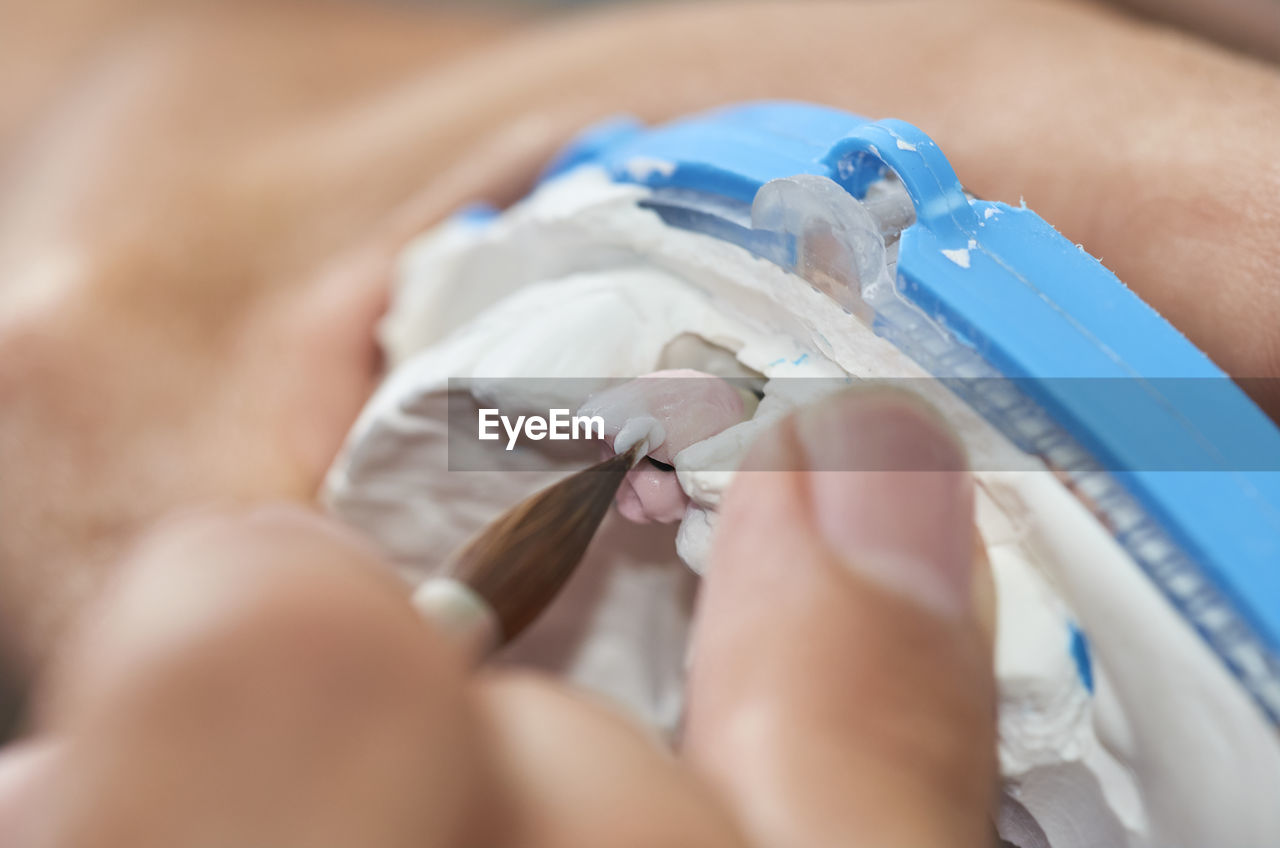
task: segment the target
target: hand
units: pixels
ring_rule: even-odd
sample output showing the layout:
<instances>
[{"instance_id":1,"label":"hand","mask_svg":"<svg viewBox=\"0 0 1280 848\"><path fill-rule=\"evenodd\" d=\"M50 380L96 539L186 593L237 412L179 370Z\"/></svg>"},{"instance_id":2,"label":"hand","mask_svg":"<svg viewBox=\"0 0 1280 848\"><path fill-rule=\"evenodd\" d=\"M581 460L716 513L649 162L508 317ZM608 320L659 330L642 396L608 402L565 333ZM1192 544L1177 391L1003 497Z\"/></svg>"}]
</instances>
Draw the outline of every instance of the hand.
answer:
<instances>
[{"instance_id":1,"label":"hand","mask_svg":"<svg viewBox=\"0 0 1280 848\"><path fill-rule=\"evenodd\" d=\"M835 398L788 419L754 448L727 498L715 558L701 599L690 676L692 705L679 758L603 703L528 674L494 670L468 676L450 645L413 613L404 588L361 540L304 509L276 507L176 521L151 534L121 569L119 582L81 626L42 691L38 740L0 765L0 840L14 848L209 845L593 848L600 846L878 846L974 848L988 845L995 784L992 671L973 569L972 493L959 447L932 415L895 395L851 395ZM926 455L929 471L847 472L829 470L877 461L905 469Z\"/></svg>"},{"instance_id":2,"label":"hand","mask_svg":"<svg viewBox=\"0 0 1280 848\"><path fill-rule=\"evenodd\" d=\"M1016 0L976 2L678 4L576 18L499 42L511 22L466 20L418 10L328 5L298 13L296 3L138 3L112 40L100 35L89 66L63 65L64 89L46 84L45 120L0 120L0 559L0 649L29 676L138 533L170 509L226 500L308 499L380 370L371 332L385 298L386 270L404 240L469 198L511 199L563 139L590 120L625 110L653 120L738 98L793 97L914 121L937 138L966 184L982 197L1027 203L1099 257L1236 377L1280 376L1280 289L1274 285L1280 169L1270 152L1280 127L1280 77L1274 69L1084 5ZM0 105L30 102L24 65L0 65ZM0 32L43 32L8 25L4 15L53 13L71 0L0 10ZM0 51L0 64L40 53L30 42L27 51Z\"/></svg>"}]
</instances>

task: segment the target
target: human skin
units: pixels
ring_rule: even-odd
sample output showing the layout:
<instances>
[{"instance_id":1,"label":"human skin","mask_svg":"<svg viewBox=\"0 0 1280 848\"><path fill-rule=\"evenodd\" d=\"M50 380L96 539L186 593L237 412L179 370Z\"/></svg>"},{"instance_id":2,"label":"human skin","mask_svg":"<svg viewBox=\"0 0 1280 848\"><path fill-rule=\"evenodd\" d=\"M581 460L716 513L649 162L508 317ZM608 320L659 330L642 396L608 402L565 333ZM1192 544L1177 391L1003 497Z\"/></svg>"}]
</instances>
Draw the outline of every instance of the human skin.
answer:
<instances>
[{"instance_id":1,"label":"human skin","mask_svg":"<svg viewBox=\"0 0 1280 848\"><path fill-rule=\"evenodd\" d=\"M0 56L0 615L6 660L22 680L37 677L55 646L145 530L174 509L280 500L307 501L380 371L371 331L385 299L388 264L403 241L466 200L516 197L556 145L592 119L626 110L652 120L739 98L794 97L913 121L939 141L967 186L982 197L1027 203L1106 263L1234 376L1274 378L1280 368L1280 288L1274 285L1280 222L1280 165L1269 155L1280 127L1280 77L1273 68L1084 6L1030 2L790 3L660 7L581 17L511 35L504 20L466 21L429 12L291 3L168 4L11 3L0 9L0 33L21 33ZM1277 399L1259 396L1274 416Z\"/></svg>"},{"instance_id":2,"label":"human skin","mask_svg":"<svg viewBox=\"0 0 1280 848\"><path fill-rule=\"evenodd\" d=\"M73 631L43 682L28 747L0 756L0 840L15 848L144 848L179 845L371 846L558 848L671 845L719 848L801 845L987 848L995 786L994 689L973 545L972 488L959 444L919 402L884 391L848 393L792 415L754 446L727 497L691 652L689 708L679 756L605 703L527 673L499 670L466 675L459 653L416 615L399 580L366 542L330 520L296 507L271 506L173 519L148 535L119 566L118 579ZM877 459L904 470L848 473L823 469L866 466Z\"/></svg>"}]
</instances>

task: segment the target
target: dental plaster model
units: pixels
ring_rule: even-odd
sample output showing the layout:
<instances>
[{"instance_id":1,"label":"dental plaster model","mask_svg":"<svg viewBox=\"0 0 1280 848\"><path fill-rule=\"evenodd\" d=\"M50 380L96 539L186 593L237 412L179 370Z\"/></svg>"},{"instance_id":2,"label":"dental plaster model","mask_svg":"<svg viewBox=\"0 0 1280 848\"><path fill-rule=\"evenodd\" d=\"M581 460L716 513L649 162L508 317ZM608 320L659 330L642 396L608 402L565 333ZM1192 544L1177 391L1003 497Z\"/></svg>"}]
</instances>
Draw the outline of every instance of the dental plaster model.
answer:
<instances>
[{"instance_id":1,"label":"dental plaster model","mask_svg":"<svg viewBox=\"0 0 1280 848\"><path fill-rule=\"evenodd\" d=\"M554 477L597 458L600 444L529 442L496 460L472 439L478 408L542 412L557 406L603 415L612 440L634 419L652 416L666 433L655 465L636 477L570 590L510 653L511 661L534 662L612 695L658 727L675 727L681 710L683 656L694 576L706 563L719 502L743 453L761 431L790 410L856 380L889 379L915 390L941 411L967 445L977 481L977 519L997 583L1000 762L1007 796L998 822L1002 837L1023 848L1280 846L1280 738L1263 708L1117 539L1117 512L1096 514L1106 492L1081 491L946 388L867 320L886 313L908 228L922 212L921 198L881 167L865 183L860 201L827 177L803 175L761 187L746 223L748 235L792 216L812 231L811 209L821 207L849 253L814 240L784 269L764 247L673 224L666 193L647 182L669 178L675 166L661 158L630 156L624 179L587 155L583 164L565 163L527 199L499 215L462 215L418 240L404 255L397 294L381 334L391 372L360 418L326 482L331 509L378 539L415 583L496 512ZM938 248L943 262L972 273L982 267L984 247L972 239ZM679 379L698 380L706 409L690 411L680 399ZM895 157L913 153L928 140L898 132ZM980 222L1032 213L986 203ZM854 297L841 287L841 262L856 265ZM718 119L749 124L751 108ZM648 382L632 377L674 370ZM741 214L716 208L721 220Z\"/></svg>"}]
</instances>

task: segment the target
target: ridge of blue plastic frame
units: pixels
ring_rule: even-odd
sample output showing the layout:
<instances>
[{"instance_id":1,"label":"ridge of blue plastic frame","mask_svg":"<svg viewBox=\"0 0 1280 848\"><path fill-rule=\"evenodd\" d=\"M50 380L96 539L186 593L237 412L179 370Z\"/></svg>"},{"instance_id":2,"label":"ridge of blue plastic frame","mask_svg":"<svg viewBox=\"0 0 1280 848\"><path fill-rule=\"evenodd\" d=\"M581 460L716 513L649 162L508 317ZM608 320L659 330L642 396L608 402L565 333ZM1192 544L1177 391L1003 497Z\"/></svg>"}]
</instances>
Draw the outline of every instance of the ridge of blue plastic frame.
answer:
<instances>
[{"instance_id":1,"label":"ridge of blue plastic frame","mask_svg":"<svg viewBox=\"0 0 1280 848\"><path fill-rule=\"evenodd\" d=\"M1258 660L1271 666L1270 687L1280 662L1280 471L1246 471L1250 456L1280 456L1280 431L1210 360L1096 260L1027 209L969 199L938 145L916 127L897 120L870 121L838 110L801 103L769 102L728 107L649 129L628 118L608 122L583 135L551 165L546 178L586 163L602 166L615 181L695 191L749 205L760 187L770 180L802 174L826 175L857 197L890 169L900 177L916 206L917 222L902 233L897 266L899 291L1005 376L1024 381L1033 399L1089 452L1108 473L1153 517L1257 636L1269 657L1223 657L1237 674ZM1199 452L1216 472L1144 470L1154 445L1173 451ZM1126 379L1151 390L1123 392L1124 409L1103 406L1087 395L1088 381L1056 378ZM1212 379L1212 404L1201 393L1169 397L1177 382L1161 382L1162 393L1145 381L1164 378ZM1271 689L1259 701L1280 722L1280 691Z\"/></svg>"}]
</instances>

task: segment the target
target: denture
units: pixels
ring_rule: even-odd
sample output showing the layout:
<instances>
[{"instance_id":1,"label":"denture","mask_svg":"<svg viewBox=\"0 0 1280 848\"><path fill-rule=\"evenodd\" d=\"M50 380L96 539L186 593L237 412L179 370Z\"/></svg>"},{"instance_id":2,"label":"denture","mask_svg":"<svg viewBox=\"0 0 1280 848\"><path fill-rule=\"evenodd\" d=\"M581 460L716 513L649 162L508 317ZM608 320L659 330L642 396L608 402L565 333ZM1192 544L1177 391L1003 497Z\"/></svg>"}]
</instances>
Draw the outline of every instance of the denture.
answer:
<instances>
[{"instance_id":1,"label":"denture","mask_svg":"<svg viewBox=\"0 0 1280 848\"><path fill-rule=\"evenodd\" d=\"M652 422L659 436L651 445L648 456L657 463L644 463L629 474L617 497L617 506L622 515L634 522L676 523L683 518L690 500L675 476L678 454L687 447L711 437L742 421L745 413L742 394L727 381L714 375L689 369L657 371L592 395L579 410L579 415L601 415L604 419L609 454L623 450L631 446L617 444L618 437L632 422L644 424L650 433L656 431L645 422Z\"/></svg>"},{"instance_id":2,"label":"denture","mask_svg":"<svg viewBox=\"0 0 1280 848\"><path fill-rule=\"evenodd\" d=\"M1169 833L1202 845L1253 845L1280 826L1273 790L1280 782L1280 744L1257 709L1084 501L944 388L830 293L839 280L811 283L728 242L667 225L644 204L649 191L584 168L549 182L493 220L457 219L424 236L403 257L399 287L380 336L391 372L358 421L327 479L324 496L331 509L381 543L413 583L432 573L446 553L519 498L630 440L650 438L652 462L636 470L617 502L621 520L607 521L563 597L503 657L552 671L615 699L657 728L674 731L682 719L684 662L694 588L711 550L721 498L751 443L781 416L853 382L891 378L921 394L945 416L969 452L975 472L978 526L995 576L998 621L995 665L1000 695L999 758L1007 790L999 821L1057 848L1175 844ZM457 428L473 428L478 405L542 409L561 405L603 416L606 436L569 453L539 441L498 456L504 470L465 473L477 460ZM880 246L880 263L897 259L892 234ZM1187 734L1207 716L1213 716L1214 733ZM867 196L902 189L882 184Z\"/></svg>"}]
</instances>

